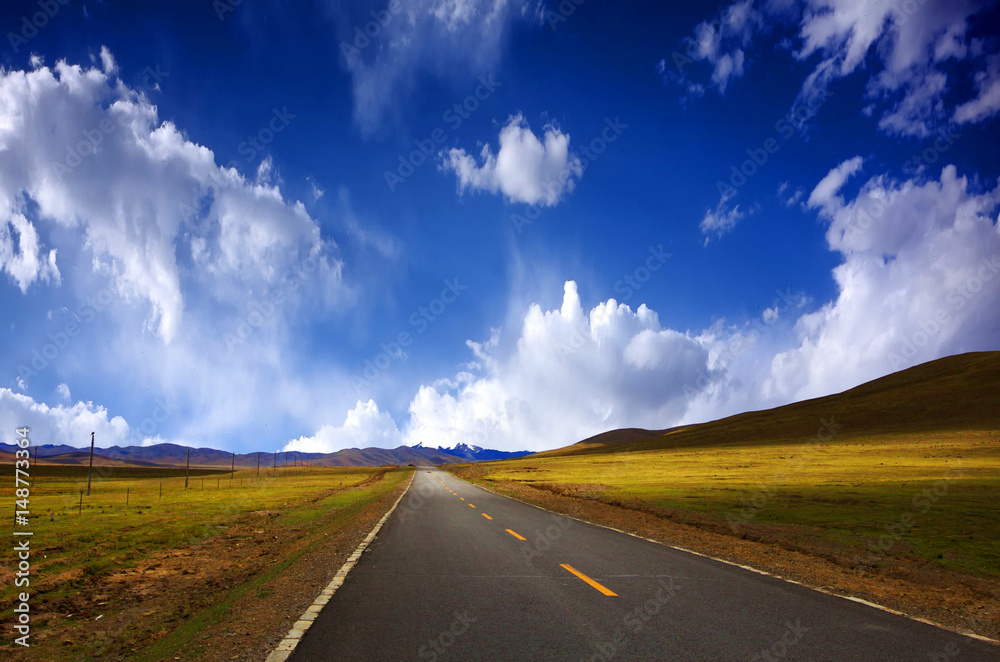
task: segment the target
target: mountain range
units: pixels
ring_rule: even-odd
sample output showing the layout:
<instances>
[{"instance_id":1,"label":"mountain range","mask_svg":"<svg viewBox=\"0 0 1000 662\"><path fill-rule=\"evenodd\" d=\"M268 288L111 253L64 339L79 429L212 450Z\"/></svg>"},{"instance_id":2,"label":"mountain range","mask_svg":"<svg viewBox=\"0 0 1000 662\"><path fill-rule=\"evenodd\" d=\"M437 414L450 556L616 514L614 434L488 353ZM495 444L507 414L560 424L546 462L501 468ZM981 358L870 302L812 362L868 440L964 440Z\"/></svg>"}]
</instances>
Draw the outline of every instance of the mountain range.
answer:
<instances>
[{"instance_id":1,"label":"mountain range","mask_svg":"<svg viewBox=\"0 0 1000 662\"><path fill-rule=\"evenodd\" d=\"M329 466L369 466L419 464L442 464L512 458L527 455L529 451L507 452L460 444L451 449L426 447L419 444L414 446L400 446L394 449L377 448L345 449L333 453L271 452L233 454L229 452L210 448L190 448L176 444L163 443L147 446L95 448L95 462L103 464L125 464L139 466L184 466L189 450L191 466L228 468L234 464L240 468L255 468L259 460L261 467L294 465ZM89 462L89 449L62 445L43 444L37 447L37 460L55 464L85 464ZM0 443L0 460L8 461L17 447L11 444Z\"/></svg>"}]
</instances>

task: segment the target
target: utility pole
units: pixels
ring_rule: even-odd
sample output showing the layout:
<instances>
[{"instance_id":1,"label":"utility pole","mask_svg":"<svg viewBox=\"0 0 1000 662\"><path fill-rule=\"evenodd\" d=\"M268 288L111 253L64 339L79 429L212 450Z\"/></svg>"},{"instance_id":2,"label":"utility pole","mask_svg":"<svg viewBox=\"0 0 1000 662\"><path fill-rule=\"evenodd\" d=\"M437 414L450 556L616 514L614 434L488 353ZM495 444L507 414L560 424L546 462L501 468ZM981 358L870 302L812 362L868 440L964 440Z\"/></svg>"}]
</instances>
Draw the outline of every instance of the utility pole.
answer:
<instances>
[{"instance_id":1,"label":"utility pole","mask_svg":"<svg viewBox=\"0 0 1000 662\"><path fill-rule=\"evenodd\" d=\"M190 450L188 447L187 452L186 468L185 479L185 491L188 487L189 478L190 458Z\"/></svg>"},{"instance_id":2,"label":"utility pole","mask_svg":"<svg viewBox=\"0 0 1000 662\"><path fill-rule=\"evenodd\" d=\"M235 468L235 452L232 452L232 456L231 475L231 481L234 474Z\"/></svg>"},{"instance_id":3,"label":"utility pole","mask_svg":"<svg viewBox=\"0 0 1000 662\"><path fill-rule=\"evenodd\" d=\"M257 454L257 474L259 477L260 473L260 457L261 453L259 451Z\"/></svg>"},{"instance_id":4,"label":"utility pole","mask_svg":"<svg viewBox=\"0 0 1000 662\"><path fill-rule=\"evenodd\" d=\"M273 459L273 465L272 472L273 470L273 475L276 475L276 464L277 454L275 451Z\"/></svg>"},{"instance_id":5,"label":"utility pole","mask_svg":"<svg viewBox=\"0 0 1000 662\"><path fill-rule=\"evenodd\" d=\"M90 452L89 466L88 473L88 477L87 496L90 496L91 488L91 481L93 461L94 448L95 440L95 434L96 433L92 432L92 436Z\"/></svg>"}]
</instances>

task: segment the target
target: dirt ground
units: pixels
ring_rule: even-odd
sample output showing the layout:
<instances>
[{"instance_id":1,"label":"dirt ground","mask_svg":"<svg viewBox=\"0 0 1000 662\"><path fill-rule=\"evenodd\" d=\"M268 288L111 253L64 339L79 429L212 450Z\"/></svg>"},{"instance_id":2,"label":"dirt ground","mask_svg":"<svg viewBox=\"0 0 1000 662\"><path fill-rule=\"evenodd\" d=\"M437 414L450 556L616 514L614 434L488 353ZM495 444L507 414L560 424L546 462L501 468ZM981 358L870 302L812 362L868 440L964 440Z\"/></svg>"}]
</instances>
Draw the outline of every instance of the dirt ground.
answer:
<instances>
[{"instance_id":1,"label":"dirt ground","mask_svg":"<svg viewBox=\"0 0 1000 662\"><path fill-rule=\"evenodd\" d=\"M609 503L593 498L586 486L533 484L529 485L507 481L483 480L475 475L475 468L458 468L456 473L494 491L554 511L731 562L744 565L836 594L860 598L962 632L1000 640L1000 582L958 574L931 567L926 561L892 553L873 556L868 550L829 543L800 528L754 523L733 531L725 523L694 512L655 508L641 503Z\"/></svg>"}]
</instances>

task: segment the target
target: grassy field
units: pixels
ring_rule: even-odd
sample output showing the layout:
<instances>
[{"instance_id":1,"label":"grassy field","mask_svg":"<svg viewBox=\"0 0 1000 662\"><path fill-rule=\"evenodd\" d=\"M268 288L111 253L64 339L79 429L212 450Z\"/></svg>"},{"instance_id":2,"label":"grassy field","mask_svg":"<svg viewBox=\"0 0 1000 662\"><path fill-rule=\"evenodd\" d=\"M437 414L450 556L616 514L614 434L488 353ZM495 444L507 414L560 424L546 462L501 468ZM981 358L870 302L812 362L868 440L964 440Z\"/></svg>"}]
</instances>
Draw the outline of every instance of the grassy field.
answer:
<instances>
[{"instance_id":1,"label":"grassy field","mask_svg":"<svg viewBox=\"0 0 1000 662\"><path fill-rule=\"evenodd\" d=\"M227 609L249 590L269 591L267 583L309 549L309 544L351 526L364 506L400 487L411 470L391 468L289 468L257 475L254 469L227 473L193 470L186 490L183 470L117 467L94 480L91 495L80 502L80 491L86 489L86 467L38 467L31 489L31 594L33 637L29 660L152 659L201 658L187 648L201 629L225 619ZM18 591L9 572L0 577L0 602L10 605ZM13 467L8 465L0 497L11 512L14 508ZM0 649L21 654L5 636Z\"/></svg>"},{"instance_id":2,"label":"grassy field","mask_svg":"<svg viewBox=\"0 0 1000 662\"><path fill-rule=\"evenodd\" d=\"M873 563L884 554L911 555L936 566L980 577L1000 577L1000 433L971 432L881 435L820 443L799 442L751 446L723 446L531 458L485 464L469 469L453 467L459 473L486 483L510 481L557 493L632 507L641 507L683 520L685 513L697 514L699 523L707 519L736 536L769 524L795 528L805 537L821 539L830 545L862 550L864 558Z\"/></svg>"}]
</instances>

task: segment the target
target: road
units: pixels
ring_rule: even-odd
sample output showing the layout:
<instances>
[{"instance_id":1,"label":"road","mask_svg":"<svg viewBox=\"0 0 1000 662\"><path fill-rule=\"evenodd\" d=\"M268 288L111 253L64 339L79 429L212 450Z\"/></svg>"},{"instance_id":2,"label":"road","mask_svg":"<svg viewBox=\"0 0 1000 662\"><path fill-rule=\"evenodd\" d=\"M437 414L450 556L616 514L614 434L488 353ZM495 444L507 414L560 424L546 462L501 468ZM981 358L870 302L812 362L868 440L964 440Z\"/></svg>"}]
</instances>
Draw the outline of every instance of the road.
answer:
<instances>
[{"instance_id":1,"label":"road","mask_svg":"<svg viewBox=\"0 0 1000 662\"><path fill-rule=\"evenodd\" d=\"M882 660L946 662L1000 660L1000 647L801 586L538 509L470 485L441 470L421 467L397 509L303 638L290 659L294 662L361 660L754 660L863 661Z\"/></svg>"}]
</instances>

